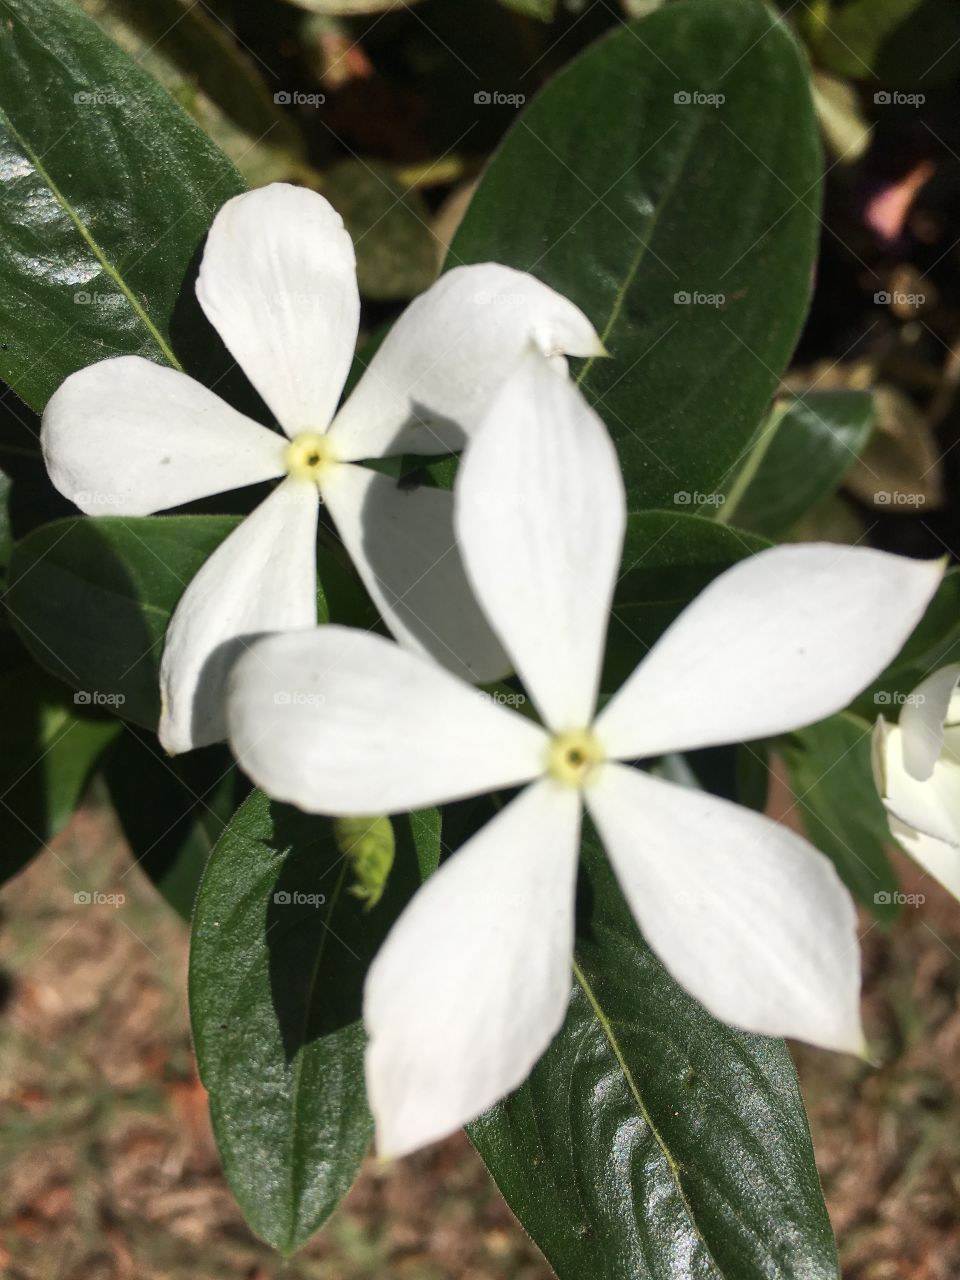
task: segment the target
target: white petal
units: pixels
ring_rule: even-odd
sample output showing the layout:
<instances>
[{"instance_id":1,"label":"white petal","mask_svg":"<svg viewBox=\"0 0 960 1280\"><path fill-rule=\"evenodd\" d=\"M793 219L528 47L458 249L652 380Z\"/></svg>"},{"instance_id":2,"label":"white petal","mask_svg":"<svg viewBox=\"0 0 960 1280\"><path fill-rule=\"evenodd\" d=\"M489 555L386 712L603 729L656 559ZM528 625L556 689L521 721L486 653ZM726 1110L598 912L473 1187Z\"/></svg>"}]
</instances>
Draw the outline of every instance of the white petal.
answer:
<instances>
[{"instance_id":1,"label":"white petal","mask_svg":"<svg viewBox=\"0 0 960 1280\"><path fill-rule=\"evenodd\" d=\"M960 848L917 831L892 816L889 820L891 833L913 860L932 876L956 898L960 900Z\"/></svg>"},{"instance_id":2,"label":"white petal","mask_svg":"<svg viewBox=\"0 0 960 1280\"><path fill-rule=\"evenodd\" d=\"M364 467L346 464L331 468L322 486L322 496L358 571L386 624L401 643L416 651L431 654L440 664L467 680L484 683L500 679L510 671L510 662L478 605L467 579L453 530L453 493L424 486L410 490L399 489L396 481Z\"/></svg>"},{"instance_id":3,"label":"white petal","mask_svg":"<svg viewBox=\"0 0 960 1280\"><path fill-rule=\"evenodd\" d=\"M101 361L69 376L48 402L42 417L41 444L50 478L60 492L87 513L101 515L143 515L178 506L197 499L283 475L286 443L283 437L245 417L187 375L133 355Z\"/></svg>"},{"instance_id":4,"label":"white petal","mask_svg":"<svg viewBox=\"0 0 960 1280\"><path fill-rule=\"evenodd\" d=\"M879 793L888 811L902 823L925 835L955 846L960 846L960 765L948 751L937 760L929 777L921 781L908 772L904 763L903 733L900 727L890 725L881 718L875 725L873 747L874 774Z\"/></svg>"},{"instance_id":5,"label":"white petal","mask_svg":"<svg viewBox=\"0 0 960 1280\"><path fill-rule=\"evenodd\" d=\"M174 754L226 738L225 681L231 667L255 637L271 631L316 626L316 535L319 505L315 485L290 478L277 487L212 554L191 581L176 608L167 631L161 667L162 714L158 735L164 748Z\"/></svg>"},{"instance_id":6,"label":"white petal","mask_svg":"<svg viewBox=\"0 0 960 1280\"><path fill-rule=\"evenodd\" d=\"M581 803L577 791L543 780L527 789L440 868L417 894L394 927L367 975L363 1013L370 1039L366 1059L368 1095L376 1123L378 1152L398 1157L454 1132L522 1083L563 1022L571 990L575 879Z\"/></svg>"},{"instance_id":7,"label":"white petal","mask_svg":"<svg viewBox=\"0 0 960 1280\"><path fill-rule=\"evenodd\" d=\"M340 217L323 197L307 189L276 183L230 199L217 214L209 233L197 282L197 296L208 319L287 434L325 431L332 418L352 362L359 323L359 301L353 245Z\"/></svg>"},{"instance_id":8,"label":"white petal","mask_svg":"<svg viewBox=\"0 0 960 1280\"><path fill-rule=\"evenodd\" d=\"M408 307L387 336L331 428L341 458L356 460L404 453L440 454L461 448L509 374L533 345L548 355L600 355L604 350L590 322L576 306L529 274L496 264L481 264L451 269Z\"/></svg>"},{"instance_id":9,"label":"white petal","mask_svg":"<svg viewBox=\"0 0 960 1280\"><path fill-rule=\"evenodd\" d=\"M587 726L595 707L610 605L618 568L625 521L624 490L616 451L602 423L573 384L555 374L540 355L530 355L506 385L464 455L455 487L455 526L468 573L477 596L545 721L556 731Z\"/></svg>"},{"instance_id":10,"label":"white petal","mask_svg":"<svg viewBox=\"0 0 960 1280\"><path fill-rule=\"evenodd\" d=\"M337 815L398 812L515 785L544 772L548 739L541 728L444 671L434 661L373 633L329 625L304 634L277 635L265 639L236 665L227 695L231 745L244 770L270 795L307 811Z\"/></svg>"},{"instance_id":11,"label":"white petal","mask_svg":"<svg viewBox=\"0 0 960 1280\"><path fill-rule=\"evenodd\" d=\"M904 704L899 721L902 737L903 761L908 773L918 780L929 778L944 745L944 726L960 673L960 664L952 664L935 672L918 685Z\"/></svg>"},{"instance_id":12,"label":"white petal","mask_svg":"<svg viewBox=\"0 0 960 1280\"><path fill-rule=\"evenodd\" d=\"M585 798L633 914L647 941L673 977L717 1018L746 1030L774 1036L789 1036L832 1049L859 1052L864 1048L858 1008L860 977L855 908L830 861L795 833L757 813L704 792L674 785L621 765L607 765L585 790Z\"/></svg>"},{"instance_id":13,"label":"white petal","mask_svg":"<svg viewBox=\"0 0 960 1280\"><path fill-rule=\"evenodd\" d=\"M711 583L668 629L598 719L596 728L611 756L632 758L766 737L815 722L845 707L894 658L922 615L942 576L944 563L912 560L870 549L819 544L774 547L738 563Z\"/></svg>"}]
</instances>

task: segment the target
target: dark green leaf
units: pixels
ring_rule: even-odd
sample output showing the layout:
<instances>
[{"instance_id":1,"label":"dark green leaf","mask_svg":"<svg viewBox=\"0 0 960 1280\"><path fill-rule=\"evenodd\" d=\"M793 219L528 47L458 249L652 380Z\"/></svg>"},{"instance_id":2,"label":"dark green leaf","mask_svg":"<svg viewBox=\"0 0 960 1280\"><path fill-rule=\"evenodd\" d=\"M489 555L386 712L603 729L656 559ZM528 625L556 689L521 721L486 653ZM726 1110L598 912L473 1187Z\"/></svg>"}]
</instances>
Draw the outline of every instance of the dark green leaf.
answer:
<instances>
[{"instance_id":1,"label":"dark green leaf","mask_svg":"<svg viewBox=\"0 0 960 1280\"><path fill-rule=\"evenodd\" d=\"M62 685L30 665L20 664L0 675L0 882L5 881L45 848L70 817L97 762L120 727L115 720L83 714L84 709Z\"/></svg>"},{"instance_id":2,"label":"dark green leaf","mask_svg":"<svg viewBox=\"0 0 960 1280\"><path fill-rule=\"evenodd\" d=\"M192 368L227 368L226 357L199 319L190 286L183 288L188 269L218 207L244 187L235 169L147 72L122 52L69 0L5 0L0 55L0 160L5 179L0 188L0 326L5 334L0 356L0 374L32 408L39 409L69 372L105 357L131 353L176 365L175 349L190 352Z\"/></svg>"},{"instance_id":3,"label":"dark green leaf","mask_svg":"<svg viewBox=\"0 0 960 1280\"><path fill-rule=\"evenodd\" d=\"M164 635L173 609L194 574L239 522L237 516L174 516L67 518L42 526L16 545L11 561L6 606L26 647L41 665L75 688L110 698L110 708L127 720L154 730L159 718L159 667ZM347 625L370 625L368 600L339 550L318 548L318 622L332 619ZM327 583L330 587L331 612L326 593Z\"/></svg>"},{"instance_id":4,"label":"dark green leaf","mask_svg":"<svg viewBox=\"0 0 960 1280\"><path fill-rule=\"evenodd\" d=\"M441 813L436 809L412 811L408 816L410 832L410 838L415 853L420 879L424 880L438 868L442 851L441 828Z\"/></svg>"},{"instance_id":5,"label":"dark green leaf","mask_svg":"<svg viewBox=\"0 0 960 1280\"><path fill-rule=\"evenodd\" d=\"M432 858L428 845L438 842L437 815L396 819L397 856L382 899L370 910L350 892L351 866L338 847L330 820L307 816L255 792L238 812L208 864L195 908L190 985L192 1023L201 1075L210 1095L211 1116L226 1176L253 1230L285 1254L293 1253L326 1220L350 1186L373 1135L363 1082L363 1030L359 1021L362 983L384 934L419 882L421 861Z\"/></svg>"},{"instance_id":6,"label":"dark green leaf","mask_svg":"<svg viewBox=\"0 0 960 1280\"><path fill-rule=\"evenodd\" d=\"M150 517L135 518L65 519L41 527L16 546L10 565L10 583L5 602L24 644L39 663L75 689L87 692L124 718L153 729L159 718L158 671L164 633L171 613L191 577L239 521L234 517Z\"/></svg>"},{"instance_id":7,"label":"dark green leaf","mask_svg":"<svg viewBox=\"0 0 960 1280\"><path fill-rule=\"evenodd\" d=\"M153 734L125 727L104 762L104 776L121 826L136 863L180 915L189 921L198 887L208 856L249 787L225 747L208 747L173 758L168 757Z\"/></svg>"},{"instance_id":8,"label":"dark green leaf","mask_svg":"<svg viewBox=\"0 0 960 1280\"><path fill-rule=\"evenodd\" d=\"M679 0L604 38L549 83L511 129L480 183L451 248L448 263L498 261L532 272L579 304L595 324L613 358L590 360L580 371L581 385L604 417L620 449L632 509L672 505L678 490L696 497L725 489L789 359L807 307L818 226L820 155L806 68L788 29L757 0ZM724 95L718 106L695 95Z\"/></svg>"},{"instance_id":9,"label":"dark green leaf","mask_svg":"<svg viewBox=\"0 0 960 1280\"><path fill-rule=\"evenodd\" d=\"M769 788L768 750L765 743L720 746L664 756L655 769L656 774L681 785L695 787L735 801L759 812L765 811Z\"/></svg>"},{"instance_id":10,"label":"dark green leaf","mask_svg":"<svg viewBox=\"0 0 960 1280\"><path fill-rule=\"evenodd\" d=\"M629 515L619 578L614 598L602 689L613 693L628 676L665 629L715 577L741 559L770 545L763 539L695 515L651 512Z\"/></svg>"},{"instance_id":11,"label":"dark green leaf","mask_svg":"<svg viewBox=\"0 0 960 1280\"><path fill-rule=\"evenodd\" d=\"M791 734L783 751L797 812L811 841L830 857L850 891L880 919L892 919L900 912L894 898L899 883L885 851L891 840L887 819L871 774L871 724L843 713Z\"/></svg>"},{"instance_id":12,"label":"dark green leaf","mask_svg":"<svg viewBox=\"0 0 960 1280\"><path fill-rule=\"evenodd\" d=\"M808 394L775 408L718 516L723 523L732 520L740 527L772 537L785 533L810 510L837 490L844 474L866 446L872 423L872 397L868 392L808 392Z\"/></svg>"},{"instance_id":13,"label":"dark green leaf","mask_svg":"<svg viewBox=\"0 0 960 1280\"><path fill-rule=\"evenodd\" d=\"M15 394L0 383L0 459L10 483L6 491L6 510L10 539L14 542L45 522L76 513L76 508L52 488L41 454L39 441L40 420Z\"/></svg>"},{"instance_id":14,"label":"dark green leaf","mask_svg":"<svg viewBox=\"0 0 960 1280\"><path fill-rule=\"evenodd\" d=\"M511 1206L563 1280L837 1280L838 1266L796 1077L783 1042L739 1033L715 1021L672 981L641 940L596 840L587 838L578 935L576 981L567 1021L526 1084L472 1126L471 1136Z\"/></svg>"}]
</instances>

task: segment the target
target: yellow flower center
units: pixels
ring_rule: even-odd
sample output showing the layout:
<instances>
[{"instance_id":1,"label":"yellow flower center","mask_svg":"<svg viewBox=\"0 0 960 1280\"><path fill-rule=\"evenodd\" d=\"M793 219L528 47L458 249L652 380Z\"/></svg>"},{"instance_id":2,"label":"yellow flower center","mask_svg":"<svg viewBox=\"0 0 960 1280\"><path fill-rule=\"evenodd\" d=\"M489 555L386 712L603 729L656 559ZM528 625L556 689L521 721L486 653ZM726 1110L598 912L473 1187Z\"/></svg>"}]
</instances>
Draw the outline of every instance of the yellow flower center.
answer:
<instances>
[{"instance_id":1,"label":"yellow flower center","mask_svg":"<svg viewBox=\"0 0 960 1280\"><path fill-rule=\"evenodd\" d=\"M596 765L607 757L600 742L590 729L570 731L554 735L549 745L547 767L549 775L562 784L580 788L587 782Z\"/></svg>"},{"instance_id":2,"label":"yellow flower center","mask_svg":"<svg viewBox=\"0 0 960 1280\"><path fill-rule=\"evenodd\" d=\"M330 441L326 435L313 432L303 432L294 437L287 446L285 452L285 462L288 474L300 479L312 480L319 485L322 478L338 460Z\"/></svg>"}]
</instances>

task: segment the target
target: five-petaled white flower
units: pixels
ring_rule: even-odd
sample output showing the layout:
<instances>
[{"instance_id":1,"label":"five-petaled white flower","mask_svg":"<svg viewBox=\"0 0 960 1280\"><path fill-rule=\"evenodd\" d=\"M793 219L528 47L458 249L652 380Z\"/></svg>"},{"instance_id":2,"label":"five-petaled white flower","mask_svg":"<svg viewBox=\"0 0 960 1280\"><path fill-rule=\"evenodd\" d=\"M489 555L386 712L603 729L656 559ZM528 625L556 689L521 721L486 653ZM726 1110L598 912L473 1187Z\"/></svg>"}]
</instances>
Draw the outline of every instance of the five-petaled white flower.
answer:
<instances>
[{"instance_id":1,"label":"five-petaled white flower","mask_svg":"<svg viewBox=\"0 0 960 1280\"><path fill-rule=\"evenodd\" d=\"M132 356L109 359L75 373L57 391L44 411L41 440L49 473L58 489L89 514L144 515L258 482L287 477L208 559L182 596L168 629L161 668L161 742L173 753L224 738L223 681L251 634L315 626L318 494L324 503L372 598L396 637L470 679L486 681L505 674L510 665L470 593L453 536L451 494L428 486L409 491L358 461L405 453L438 454L461 447L505 377L533 344L563 366L562 354L601 355L603 345L580 309L531 276L493 263L453 269L410 305L381 346L345 404L335 413L353 356L360 319L354 248L338 214L322 196L305 189L276 184L229 200L217 214L207 240L195 291L204 312L289 439L251 420L184 373Z\"/></svg>"},{"instance_id":2,"label":"five-petaled white flower","mask_svg":"<svg viewBox=\"0 0 960 1280\"><path fill-rule=\"evenodd\" d=\"M873 757L875 781L888 815L891 832L906 851L956 897L960 899L960 689L960 664L952 664L929 675L906 699L896 726L879 717L874 730Z\"/></svg>"},{"instance_id":3,"label":"five-petaled white flower","mask_svg":"<svg viewBox=\"0 0 960 1280\"><path fill-rule=\"evenodd\" d=\"M530 356L505 386L466 449L455 488L455 527L469 578L544 725L492 701L428 660L373 634L335 627L263 639L236 665L227 691L230 738L240 763L269 794L313 812L344 814L400 811L529 783L429 879L398 920L368 973L365 995L368 1088L381 1153L400 1155L457 1129L521 1083L563 1021L570 993L575 880L582 806L586 804L640 928L669 971L715 1015L750 1031L794 1036L838 1050L861 1050L858 953L853 904L829 861L798 835L755 812L620 762L771 736L827 716L845 706L896 653L939 583L942 567L871 550L824 545L783 546L759 553L725 572L674 622L615 696L595 715L606 634L625 524L624 492L617 456L605 428L571 383ZM315 699L276 700L280 670L288 689L314 693Z\"/></svg>"}]
</instances>

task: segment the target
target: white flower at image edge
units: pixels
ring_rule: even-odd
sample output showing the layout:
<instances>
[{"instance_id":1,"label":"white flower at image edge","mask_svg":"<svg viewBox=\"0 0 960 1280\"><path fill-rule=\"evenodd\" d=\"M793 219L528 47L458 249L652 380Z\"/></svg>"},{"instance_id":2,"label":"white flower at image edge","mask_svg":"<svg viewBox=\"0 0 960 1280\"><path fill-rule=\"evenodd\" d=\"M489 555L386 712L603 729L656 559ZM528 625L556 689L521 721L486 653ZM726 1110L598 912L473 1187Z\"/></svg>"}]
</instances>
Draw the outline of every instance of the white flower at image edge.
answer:
<instances>
[{"instance_id":1,"label":"white flower at image edge","mask_svg":"<svg viewBox=\"0 0 960 1280\"><path fill-rule=\"evenodd\" d=\"M353 245L340 217L323 197L306 189L276 184L228 200L213 220L195 289L203 311L284 432L279 434L247 418L186 374L132 355L109 359L72 374L52 397L43 414L41 443L52 482L89 515L145 515L258 482L286 477L207 560L182 597L169 625L161 667L162 709L159 737L169 752L180 752L224 738L223 681L251 635L316 625L316 549L319 497L326 507L374 602L396 638L471 679L486 681L505 675L510 665L469 591L453 536L451 494L426 486L409 491L358 462L402 453L439 454L460 448L506 376L535 345L564 373L562 354L602 355L602 345L589 321L574 305L529 275L491 263L450 270L408 307L383 342L345 404L336 411L354 354L360 310Z\"/></svg>"},{"instance_id":2,"label":"white flower at image edge","mask_svg":"<svg viewBox=\"0 0 960 1280\"><path fill-rule=\"evenodd\" d=\"M595 714L608 621L625 527L624 490L615 450L600 420L572 384L530 357L508 383L467 447L455 488L455 525L468 576L543 722L542 726L491 699L425 659L373 634L335 627L264 639L236 664L228 689L230 740L242 766L268 794L312 812L342 814L403 811L526 783L530 784L426 881L398 920L369 971L365 993L368 1089L381 1153L403 1155L467 1123L522 1082L564 1020L571 989L575 886L582 804L589 810L630 907L648 942L673 976L716 1016L747 1030L802 1039L837 1050L862 1050L855 910L830 861L792 831L728 800L661 780L621 762L767 737L828 716L847 704L895 655L940 582L942 567L871 550L825 545L783 546L750 557L718 577L670 627L604 709ZM312 693L317 705L276 703L278 686Z\"/></svg>"},{"instance_id":3,"label":"white flower at image edge","mask_svg":"<svg viewBox=\"0 0 960 1280\"><path fill-rule=\"evenodd\" d=\"M906 699L896 726L879 717L872 738L875 782L888 814L891 832L909 855L956 897L960 899L960 693L957 689L960 664L950 664L925 679Z\"/></svg>"}]
</instances>

